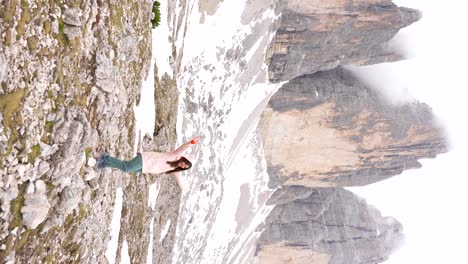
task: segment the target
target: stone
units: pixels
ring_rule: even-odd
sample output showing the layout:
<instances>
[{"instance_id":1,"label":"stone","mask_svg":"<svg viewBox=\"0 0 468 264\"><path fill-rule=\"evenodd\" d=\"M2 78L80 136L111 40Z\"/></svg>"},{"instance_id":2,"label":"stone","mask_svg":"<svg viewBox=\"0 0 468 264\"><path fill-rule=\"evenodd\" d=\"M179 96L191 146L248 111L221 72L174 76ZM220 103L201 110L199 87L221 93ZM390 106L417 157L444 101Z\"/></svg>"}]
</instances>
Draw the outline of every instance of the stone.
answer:
<instances>
[{"instance_id":1,"label":"stone","mask_svg":"<svg viewBox=\"0 0 468 264\"><path fill-rule=\"evenodd\" d=\"M41 160L40 161L35 167L35 173L36 173L35 177L36 179L41 177L47 173L50 169L51 168L49 163L45 161Z\"/></svg>"},{"instance_id":2,"label":"stone","mask_svg":"<svg viewBox=\"0 0 468 264\"><path fill-rule=\"evenodd\" d=\"M24 164L26 165L21 164L16 167L16 170L20 178L24 178L26 170L27 171L31 165L29 164Z\"/></svg>"},{"instance_id":3,"label":"stone","mask_svg":"<svg viewBox=\"0 0 468 264\"><path fill-rule=\"evenodd\" d=\"M59 148L57 144L51 145L53 146L43 143L44 142L40 142L41 153L41 157L46 158L50 157L51 156L56 153Z\"/></svg>"},{"instance_id":4,"label":"stone","mask_svg":"<svg viewBox=\"0 0 468 264\"><path fill-rule=\"evenodd\" d=\"M55 177L55 181L53 183L54 185L59 186L61 187L59 188L65 188L71 185L72 180L70 176L64 176L66 177L61 177L59 178Z\"/></svg>"},{"instance_id":5,"label":"stone","mask_svg":"<svg viewBox=\"0 0 468 264\"><path fill-rule=\"evenodd\" d=\"M95 73L96 75L96 86L103 90L104 92L111 93L114 91L114 87L116 84L117 69L113 66L113 62L101 52L97 52L96 59L97 68Z\"/></svg>"},{"instance_id":6,"label":"stone","mask_svg":"<svg viewBox=\"0 0 468 264\"><path fill-rule=\"evenodd\" d=\"M85 173L84 178L85 181L89 181L97 177L98 175L98 173L93 169L88 167L88 168L85 169Z\"/></svg>"},{"instance_id":7,"label":"stone","mask_svg":"<svg viewBox=\"0 0 468 264\"><path fill-rule=\"evenodd\" d=\"M80 201L81 201L83 190L82 192L82 188L80 188L68 186L69 187L65 187L60 195L60 201L56 211L60 212L63 215L67 215L76 208L77 208Z\"/></svg>"},{"instance_id":8,"label":"stone","mask_svg":"<svg viewBox=\"0 0 468 264\"><path fill-rule=\"evenodd\" d=\"M48 231L53 227L59 226L63 224L64 220L63 218L58 216L54 214L52 216L47 219L41 231L41 234L45 234Z\"/></svg>"},{"instance_id":9,"label":"stone","mask_svg":"<svg viewBox=\"0 0 468 264\"><path fill-rule=\"evenodd\" d=\"M47 191L47 187L43 180L36 180L35 183L36 192L40 194L45 194Z\"/></svg>"},{"instance_id":10,"label":"stone","mask_svg":"<svg viewBox=\"0 0 468 264\"><path fill-rule=\"evenodd\" d=\"M27 187L26 190L26 194L31 194L35 191L35 187L33 183L31 182L29 182Z\"/></svg>"},{"instance_id":11,"label":"stone","mask_svg":"<svg viewBox=\"0 0 468 264\"><path fill-rule=\"evenodd\" d=\"M95 166L97 162L95 158L94 157L90 157L87 162L87 164L89 167L93 167Z\"/></svg>"},{"instance_id":12,"label":"stone","mask_svg":"<svg viewBox=\"0 0 468 264\"><path fill-rule=\"evenodd\" d=\"M78 38L76 37L81 37L82 31L81 33L81 28L73 26L67 26L67 24L64 28L64 32L68 37L69 39Z\"/></svg>"},{"instance_id":13,"label":"stone","mask_svg":"<svg viewBox=\"0 0 468 264\"><path fill-rule=\"evenodd\" d=\"M95 178L93 179L89 181L88 180L89 187L90 185L91 190L95 191L96 190L99 188L99 183L97 179L98 178Z\"/></svg>"},{"instance_id":14,"label":"stone","mask_svg":"<svg viewBox=\"0 0 468 264\"><path fill-rule=\"evenodd\" d=\"M64 11L63 16L63 22L67 25L78 27L81 27L82 25L81 18L80 20L80 15L76 9L74 8L68 8Z\"/></svg>"},{"instance_id":15,"label":"stone","mask_svg":"<svg viewBox=\"0 0 468 264\"><path fill-rule=\"evenodd\" d=\"M127 24L126 26L125 24L124 32L125 36L122 41L122 50L121 59L126 62L129 63L136 60L137 58L137 49L134 48L136 43L138 43L137 37L135 31L131 26L131 25ZM109 57L112 58L112 56Z\"/></svg>"},{"instance_id":16,"label":"stone","mask_svg":"<svg viewBox=\"0 0 468 264\"><path fill-rule=\"evenodd\" d=\"M4 261L5 264L14 264L16 263L15 258L16 260L16 253L13 249L9 254Z\"/></svg>"},{"instance_id":17,"label":"stone","mask_svg":"<svg viewBox=\"0 0 468 264\"><path fill-rule=\"evenodd\" d=\"M38 193L37 192L30 194L25 194L25 205L21 208L22 218L22 222L26 227L30 229L34 229L46 219L50 208L50 205L47 199L47 196L43 193Z\"/></svg>"},{"instance_id":18,"label":"stone","mask_svg":"<svg viewBox=\"0 0 468 264\"><path fill-rule=\"evenodd\" d=\"M14 175L12 174L8 174L4 183L5 183L5 186L7 189L11 187L12 186L16 186L17 181Z\"/></svg>"},{"instance_id":19,"label":"stone","mask_svg":"<svg viewBox=\"0 0 468 264\"><path fill-rule=\"evenodd\" d=\"M3 52L1 52L0 55L0 82L4 82L8 80L8 62L7 58ZM2 117L1 119L3 119Z\"/></svg>"},{"instance_id":20,"label":"stone","mask_svg":"<svg viewBox=\"0 0 468 264\"><path fill-rule=\"evenodd\" d=\"M89 203L91 200L91 196L92 192L90 187L89 186L88 184L87 187L86 185L83 191L82 200L85 203Z\"/></svg>"}]
</instances>

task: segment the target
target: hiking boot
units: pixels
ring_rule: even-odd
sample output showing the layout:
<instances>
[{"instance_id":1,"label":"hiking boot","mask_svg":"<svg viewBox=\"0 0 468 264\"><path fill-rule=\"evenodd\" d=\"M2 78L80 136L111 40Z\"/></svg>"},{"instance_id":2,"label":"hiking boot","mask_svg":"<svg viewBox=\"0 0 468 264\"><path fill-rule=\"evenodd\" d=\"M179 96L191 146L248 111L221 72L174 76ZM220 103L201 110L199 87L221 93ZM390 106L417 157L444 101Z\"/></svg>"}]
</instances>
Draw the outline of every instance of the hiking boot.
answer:
<instances>
[{"instance_id":1,"label":"hiking boot","mask_svg":"<svg viewBox=\"0 0 468 264\"><path fill-rule=\"evenodd\" d=\"M107 153L105 153L101 155L97 161L96 168L100 169L104 169L106 166L106 159L104 159L110 155Z\"/></svg>"}]
</instances>

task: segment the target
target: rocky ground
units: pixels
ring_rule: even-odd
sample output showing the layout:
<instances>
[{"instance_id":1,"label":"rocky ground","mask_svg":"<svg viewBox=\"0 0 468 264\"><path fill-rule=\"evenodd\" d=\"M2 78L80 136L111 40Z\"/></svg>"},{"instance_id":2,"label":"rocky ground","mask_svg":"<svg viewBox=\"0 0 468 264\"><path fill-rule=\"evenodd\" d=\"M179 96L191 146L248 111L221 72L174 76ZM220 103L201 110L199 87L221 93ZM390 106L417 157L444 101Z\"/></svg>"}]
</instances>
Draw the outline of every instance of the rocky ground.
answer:
<instances>
[{"instance_id":1,"label":"rocky ground","mask_svg":"<svg viewBox=\"0 0 468 264\"><path fill-rule=\"evenodd\" d=\"M138 187L145 189L147 177L139 178L109 171L101 172L94 170L95 157L105 151L124 158L132 157L135 137L133 107L138 100L141 83L148 73L151 55L150 12L152 3L136 1L24 1L11 0L2 2L0 14L0 121L0 203L0 259L13 263L66 262L82 261L90 263L102 262L107 243L116 187L132 186L125 191L125 206L136 210L123 211L123 218L134 226L136 219L142 219L138 212L147 212L146 206L147 202L144 192L140 193ZM141 250L146 250L147 243L140 243L141 248L129 249L131 256L137 256ZM138 235L141 229L131 229L126 238L129 243Z\"/></svg>"}]
</instances>

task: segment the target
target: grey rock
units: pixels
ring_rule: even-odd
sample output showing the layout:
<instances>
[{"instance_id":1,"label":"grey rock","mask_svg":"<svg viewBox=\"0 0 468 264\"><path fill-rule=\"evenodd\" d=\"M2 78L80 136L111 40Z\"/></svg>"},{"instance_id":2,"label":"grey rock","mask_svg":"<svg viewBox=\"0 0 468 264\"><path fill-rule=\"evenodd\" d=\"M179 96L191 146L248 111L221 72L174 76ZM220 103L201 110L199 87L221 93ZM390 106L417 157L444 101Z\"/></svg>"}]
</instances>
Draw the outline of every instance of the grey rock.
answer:
<instances>
[{"instance_id":1,"label":"grey rock","mask_svg":"<svg viewBox=\"0 0 468 264\"><path fill-rule=\"evenodd\" d=\"M89 181L88 180L89 187L90 185L91 190L95 191L96 190L99 188L99 183L98 178L95 178Z\"/></svg>"},{"instance_id":2,"label":"grey rock","mask_svg":"<svg viewBox=\"0 0 468 264\"><path fill-rule=\"evenodd\" d=\"M92 191L90 187L87 184L83 190L82 201L85 203L89 203L91 200L91 195Z\"/></svg>"},{"instance_id":3,"label":"grey rock","mask_svg":"<svg viewBox=\"0 0 468 264\"><path fill-rule=\"evenodd\" d=\"M20 164L17 166L16 167L16 171L21 179L23 179L25 175L26 171L30 170L31 164L27 163L29 164Z\"/></svg>"},{"instance_id":4,"label":"grey rock","mask_svg":"<svg viewBox=\"0 0 468 264\"><path fill-rule=\"evenodd\" d=\"M49 163L45 161L41 160L39 160L36 166L36 163L35 166L35 176L32 178L36 179L41 177L47 173L50 169L51 168Z\"/></svg>"},{"instance_id":5,"label":"grey rock","mask_svg":"<svg viewBox=\"0 0 468 264\"><path fill-rule=\"evenodd\" d=\"M59 226L63 224L64 220L63 217L58 216L55 214L53 215L47 219L41 231L41 234L45 234L48 231L53 227Z\"/></svg>"},{"instance_id":6,"label":"grey rock","mask_svg":"<svg viewBox=\"0 0 468 264\"><path fill-rule=\"evenodd\" d=\"M36 193L29 194L25 194L25 205L21 208L22 217L22 221L23 225L24 225L30 229L34 229L45 220L47 216L49 211L50 205L47 199L47 196L43 193Z\"/></svg>"},{"instance_id":7,"label":"grey rock","mask_svg":"<svg viewBox=\"0 0 468 264\"><path fill-rule=\"evenodd\" d=\"M57 116L55 113L49 113L47 116L47 121L55 121Z\"/></svg>"},{"instance_id":8,"label":"grey rock","mask_svg":"<svg viewBox=\"0 0 468 264\"><path fill-rule=\"evenodd\" d=\"M14 165L18 164L18 159L17 161L16 157L18 153L18 150L15 148L13 148L10 154L7 158L8 159L6 159L10 166L14 166Z\"/></svg>"},{"instance_id":9,"label":"grey rock","mask_svg":"<svg viewBox=\"0 0 468 264\"><path fill-rule=\"evenodd\" d=\"M81 33L81 28L73 26L67 26L67 24L64 28L64 32L68 37L69 39L78 38L76 37L81 37L82 31Z\"/></svg>"},{"instance_id":10,"label":"grey rock","mask_svg":"<svg viewBox=\"0 0 468 264\"><path fill-rule=\"evenodd\" d=\"M125 57L125 61L128 63L136 60L137 58L137 54L138 50L134 48L138 44L138 39L134 29L128 24L126 24L125 27L124 32L125 36L122 41L122 53Z\"/></svg>"},{"instance_id":11,"label":"grey rock","mask_svg":"<svg viewBox=\"0 0 468 264\"><path fill-rule=\"evenodd\" d=\"M44 181L40 180L36 180L35 183L36 192L40 194L45 194L47 190L46 183L45 185Z\"/></svg>"},{"instance_id":12,"label":"grey rock","mask_svg":"<svg viewBox=\"0 0 468 264\"><path fill-rule=\"evenodd\" d=\"M96 56L96 60L97 68L95 73L96 75L96 86L100 88L104 91L108 93L112 93L116 84L117 69L113 65L112 61L106 56L100 52Z\"/></svg>"},{"instance_id":13,"label":"grey rock","mask_svg":"<svg viewBox=\"0 0 468 264\"><path fill-rule=\"evenodd\" d=\"M17 182L17 180L14 175L13 173L7 175L4 184L5 182L5 188L7 189L11 187L16 186Z\"/></svg>"},{"instance_id":14,"label":"grey rock","mask_svg":"<svg viewBox=\"0 0 468 264\"><path fill-rule=\"evenodd\" d=\"M92 168L87 167L85 170L84 180L87 181L89 181L97 177L98 175L98 173Z\"/></svg>"},{"instance_id":15,"label":"grey rock","mask_svg":"<svg viewBox=\"0 0 468 264\"><path fill-rule=\"evenodd\" d=\"M57 144L51 145L53 146L43 143L44 142L40 142L41 153L41 157L46 158L50 157L51 156L56 153L59 148Z\"/></svg>"},{"instance_id":16,"label":"grey rock","mask_svg":"<svg viewBox=\"0 0 468 264\"><path fill-rule=\"evenodd\" d=\"M83 193L83 188L80 188L68 186L69 187L65 187L60 195L60 200L58 208L57 206L57 211L63 215L67 215L76 208L77 208L79 203L81 200Z\"/></svg>"},{"instance_id":17,"label":"grey rock","mask_svg":"<svg viewBox=\"0 0 468 264\"><path fill-rule=\"evenodd\" d=\"M63 22L67 25L78 27L81 27L82 25L81 18L80 20L80 15L76 9L74 8L69 8L65 10L63 14Z\"/></svg>"},{"instance_id":18,"label":"grey rock","mask_svg":"<svg viewBox=\"0 0 468 264\"><path fill-rule=\"evenodd\" d=\"M85 116L81 114L77 114L77 116L72 115L66 118L72 118L74 119L62 123L59 127L56 134L61 132L61 135L55 137L56 143L63 142L59 150L58 154L54 155L53 161L54 159L56 165L52 173L50 170L49 173L55 185L59 185L65 187L71 184L71 175L78 175L80 170L85 163L84 149L90 146L95 146L97 139L97 134L96 130L92 128L89 122L87 121Z\"/></svg>"},{"instance_id":19,"label":"grey rock","mask_svg":"<svg viewBox=\"0 0 468 264\"><path fill-rule=\"evenodd\" d=\"M0 54L0 82L4 82L8 80L8 62L7 58L2 51ZM0 118L0 123L2 118L3 120L3 118L4 117Z\"/></svg>"},{"instance_id":20,"label":"grey rock","mask_svg":"<svg viewBox=\"0 0 468 264\"><path fill-rule=\"evenodd\" d=\"M71 185L72 181L72 180L71 176L64 176L60 177L53 177L53 185L57 186L61 189L65 188Z\"/></svg>"}]
</instances>

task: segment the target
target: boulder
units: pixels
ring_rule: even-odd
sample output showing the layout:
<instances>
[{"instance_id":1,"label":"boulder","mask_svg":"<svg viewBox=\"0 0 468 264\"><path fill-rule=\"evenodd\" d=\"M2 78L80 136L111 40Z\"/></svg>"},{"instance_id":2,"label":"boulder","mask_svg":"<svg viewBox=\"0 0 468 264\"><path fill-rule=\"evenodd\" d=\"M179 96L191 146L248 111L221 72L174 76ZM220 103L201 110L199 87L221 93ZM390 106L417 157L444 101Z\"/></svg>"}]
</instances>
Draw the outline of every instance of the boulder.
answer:
<instances>
[{"instance_id":1,"label":"boulder","mask_svg":"<svg viewBox=\"0 0 468 264\"><path fill-rule=\"evenodd\" d=\"M50 205L47 199L47 196L43 193L35 192L30 194L26 193L25 196L25 203L21 210L22 216L22 222L26 227L30 229L34 229L46 219L49 211Z\"/></svg>"}]
</instances>

